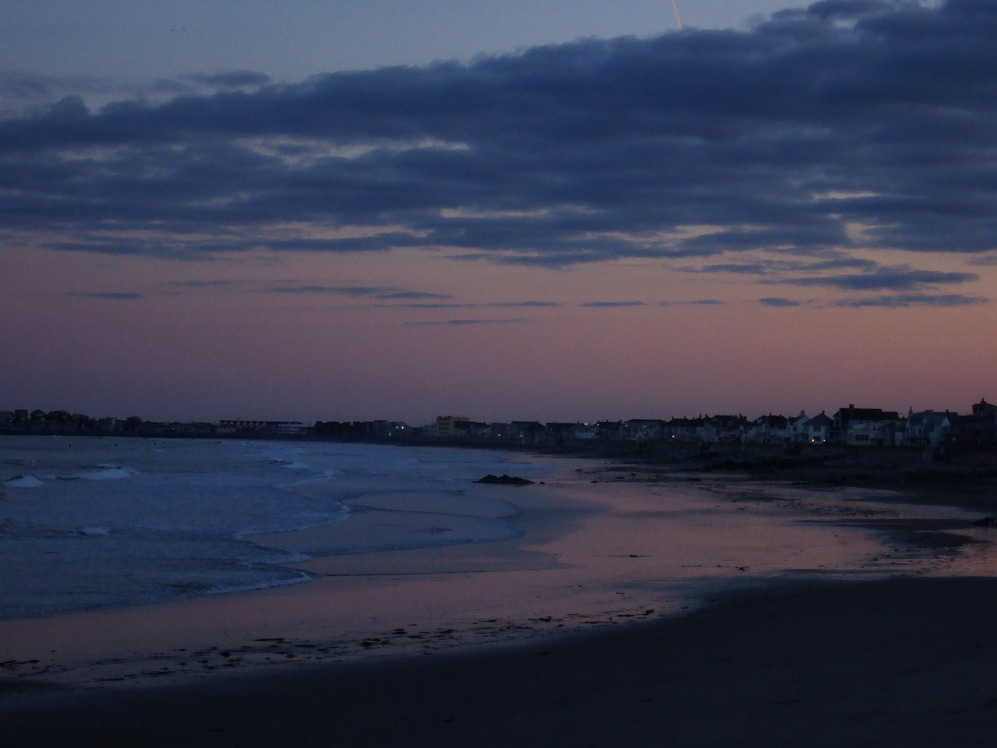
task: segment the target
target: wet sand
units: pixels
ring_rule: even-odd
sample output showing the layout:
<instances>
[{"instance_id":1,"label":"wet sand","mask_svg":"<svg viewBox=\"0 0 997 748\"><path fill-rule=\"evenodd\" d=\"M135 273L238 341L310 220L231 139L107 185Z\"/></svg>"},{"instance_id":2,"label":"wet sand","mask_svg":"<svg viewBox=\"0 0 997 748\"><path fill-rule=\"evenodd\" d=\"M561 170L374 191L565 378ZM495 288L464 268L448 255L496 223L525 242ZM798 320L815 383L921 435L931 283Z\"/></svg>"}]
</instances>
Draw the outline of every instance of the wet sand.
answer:
<instances>
[{"instance_id":1,"label":"wet sand","mask_svg":"<svg viewBox=\"0 0 997 748\"><path fill-rule=\"evenodd\" d=\"M900 534L891 557L882 544L852 532L838 540L823 527L800 526L805 539L824 538L798 562L809 569L832 568L846 553L855 563L854 583L845 575L767 576L764 569L744 569L751 583L734 585L743 560L754 557L754 533L727 537L714 592L708 592L695 568L688 591L654 586L655 563L665 544L681 555L716 531L666 543L651 530L660 507L653 487L631 483L614 487L613 512L597 505L604 488L538 491L517 521L526 533L523 539L414 552L317 559L305 565L320 578L308 585L140 608L0 624L0 716L15 745L466 745L839 745L848 742L883 745L991 744L997 721L997 580L947 575L946 571L990 573L986 553L971 567L926 565L940 578L905 577L925 565L911 537L981 539L993 529L972 530L965 512L913 521L890 517L888 496L879 496L885 515L858 504L837 505L843 523L884 523ZM807 493L755 486L744 494L714 485L717 501L771 503L771 512L803 511Z\"/></svg>"},{"instance_id":2,"label":"wet sand","mask_svg":"<svg viewBox=\"0 0 997 748\"><path fill-rule=\"evenodd\" d=\"M809 586L718 600L713 607L680 618L624 626L511 648L485 648L457 654L398 658L215 679L187 686L45 695L1 709L6 745L107 745L568 746L770 746L775 745L990 746L997 726L997 581L990 579L900 579L882 582Z\"/></svg>"}]
</instances>

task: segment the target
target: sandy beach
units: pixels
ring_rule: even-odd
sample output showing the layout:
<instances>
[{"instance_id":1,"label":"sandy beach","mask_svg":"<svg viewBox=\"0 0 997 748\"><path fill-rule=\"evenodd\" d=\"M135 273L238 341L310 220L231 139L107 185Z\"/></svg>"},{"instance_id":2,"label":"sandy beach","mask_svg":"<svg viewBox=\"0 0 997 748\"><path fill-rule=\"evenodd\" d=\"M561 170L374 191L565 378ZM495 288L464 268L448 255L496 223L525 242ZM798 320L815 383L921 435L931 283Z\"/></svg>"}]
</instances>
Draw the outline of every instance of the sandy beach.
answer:
<instances>
[{"instance_id":1,"label":"sandy beach","mask_svg":"<svg viewBox=\"0 0 997 748\"><path fill-rule=\"evenodd\" d=\"M680 618L627 626L520 647L289 670L273 674L222 678L189 686L46 695L2 708L8 745L218 745L457 746L864 745L891 746L992 745L997 718L997 643L995 639L997 581L986 579L905 579L882 582L773 590L765 595L724 599L711 608Z\"/></svg>"},{"instance_id":2,"label":"sandy beach","mask_svg":"<svg viewBox=\"0 0 997 748\"><path fill-rule=\"evenodd\" d=\"M658 483L610 468L564 485L478 488L505 493L522 508L515 521L521 537L435 549L315 558L301 564L315 582L253 593L196 598L165 604L0 623L0 712L12 745L341 745L345 746L548 745L567 746L865 744L888 745L990 745L997 720L996 580L991 578L991 528L974 528L971 521L989 502L978 496L965 511L962 498L947 510L943 493L918 516L893 511L902 494L881 491L820 496L791 486L730 481L713 484ZM726 529L689 522L688 538L661 536L664 494L676 511L689 512L705 501L751 507ZM690 558L688 586L656 584L656 568ZM792 519L786 549L771 547L772 522L782 515ZM694 554L716 562L706 578ZM306 533L282 542L309 543ZM342 533L340 525L310 532Z\"/></svg>"}]
</instances>

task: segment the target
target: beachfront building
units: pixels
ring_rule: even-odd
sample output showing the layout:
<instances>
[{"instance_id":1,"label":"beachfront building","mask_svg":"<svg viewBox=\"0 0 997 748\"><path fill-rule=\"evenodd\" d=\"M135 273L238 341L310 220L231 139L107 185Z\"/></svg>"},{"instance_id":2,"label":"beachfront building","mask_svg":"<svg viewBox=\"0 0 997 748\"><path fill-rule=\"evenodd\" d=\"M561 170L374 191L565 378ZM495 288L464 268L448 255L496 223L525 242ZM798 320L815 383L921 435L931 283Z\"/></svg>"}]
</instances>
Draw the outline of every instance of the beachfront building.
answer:
<instances>
[{"instance_id":1,"label":"beachfront building","mask_svg":"<svg viewBox=\"0 0 997 748\"><path fill-rule=\"evenodd\" d=\"M930 410L914 413L911 408L908 414L905 430L898 433L898 444L905 446L928 448L937 448L949 442L953 436L953 428L956 421L956 414L948 412L937 412Z\"/></svg>"},{"instance_id":2,"label":"beachfront building","mask_svg":"<svg viewBox=\"0 0 997 748\"><path fill-rule=\"evenodd\" d=\"M230 436L261 437L271 438L276 437L303 436L311 433L311 428L299 422L235 419L225 419L218 422L217 427L213 427L209 424L164 424L168 429L177 433L187 433L187 425L198 429L204 426L216 431L217 435Z\"/></svg>"},{"instance_id":3,"label":"beachfront building","mask_svg":"<svg viewBox=\"0 0 997 748\"><path fill-rule=\"evenodd\" d=\"M755 444L788 444L791 440L790 420L783 416L769 414L758 418L752 421L745 434L745 442Z\"/></svg>"},{"instance_id":4,"label":"beachfront building","mask_svg":"<svg viewBox=\"0 0 997 748\"><path fill-rule=\"evenodd\" d=\"M616 441L622 439L623 429L623 425L622 421L597 421L595 425L596 427L597 438L602 441Z\"/></svg>"},{"instance_id":5,"label":"beachfront building","mask_svg":"<svg viewBox=\"0 0 997 748\"><path fill-rule=\"evenodd\" d=\"M807 444L820 445L826 444L831 441L834 425L833 420L823 412L814 417L809 419L802 427L801 433L803 437L802 441Z\"/></svg>"},{"instance_id":6,"label":"beachfront building","mask_svg":"<svg viewBox=\"0 0 997 748\"><path fill-rule=\"evenodd\" d=\"M846 408L839 408L833 419L835 431L842 443L851 446L893 446L895 442L895 434L902 426L902 420L897 412L890 412L875 408L856 408L853 403Z\"/></svg>"},{"instance_id":7,"label":"beachfront building","mask_svg":"<svg viewBox=\"0 0 997 748\"><path fill-rule=\"evenodd\" d=\"M704 418L700 441L708 444L735 443L743 442L749 426L747 418L742 415L718 415Z\"/></svg>"},{"instance_id":8,"label":"beachfront building","mask_svg":"<svg viewBox=\"0 0 997 748\"><path fill-rule=\"evenodd\" d=\"M972 404L972 415L960 415L955 418L952 429L953 441L961 447L974 448L993 448L997 443L997 406L986 402L985 399L981 399L980 403Z\"/></svg>"},{"instance_id":9,"label":"beachfront building","mask_svg":"<svg viewBox=\"0 0 997 748\"><path fill-rule=\"evenodd\" d=\"M622 423L622 438L629 441L658 441L662 439L664 423L660 420L656 419L632 419Z\"/></svg>"},{"instance_id":10,"label":"beachfront building","mask_svg":"<svg viewBox=\"0 0 997 748\"><path fill-rule=\"evenodd\" d=\"M447 416L439 416L436 420L436 436L439 438L459 438L469 436L470 430L470 419L465 416L459 416L449 415Z\"/></svg>"},{"instance_id":11,"label":"beachfront building","mask_svg":"<svg viewBox=\"0 0 997 748\"><path fill-rule=\"evenodd\" d=\"M701 417L693 419L685 418L673 418L665 424L663 437L667 440L678 442L690 442L698 439L699 434L703 424L703 419Z\"/></svg>"},{"instance_id":12,"label":"beachfront building","mask_svg":"<svg viewBox=\"0 0 997 748\"><path fill-rule=\"evenodd\" d=\"M823 412L812 418L806 415L802 410L799 416L789 419L788 428L790 443L797 444L821 445L830 443L834 429L834 421Z\"/></svg>"},{"instance_id":13,"label":"beachfront building","mask_svg":"<svg viewBox=\"0 0 997 748\"><path fill-rule=\"evenodd\" d=\"M546 428L542 423L535 421L514 421L509 424L508 434L510 438L525 444L534 444L539 443L545 439L546 435Z\"/></svg>"},{"instance_id":14,"label":"beachfront building","mask_svg":"<svg viewBox=\"0 0 997 748\"><path fill-rule=\"evenodd\" d=\"M598 435L594 424L575 422L548 422L545 427L547 440L555 444L562 444L597 440Z\"/></svg>"}]
</instances>

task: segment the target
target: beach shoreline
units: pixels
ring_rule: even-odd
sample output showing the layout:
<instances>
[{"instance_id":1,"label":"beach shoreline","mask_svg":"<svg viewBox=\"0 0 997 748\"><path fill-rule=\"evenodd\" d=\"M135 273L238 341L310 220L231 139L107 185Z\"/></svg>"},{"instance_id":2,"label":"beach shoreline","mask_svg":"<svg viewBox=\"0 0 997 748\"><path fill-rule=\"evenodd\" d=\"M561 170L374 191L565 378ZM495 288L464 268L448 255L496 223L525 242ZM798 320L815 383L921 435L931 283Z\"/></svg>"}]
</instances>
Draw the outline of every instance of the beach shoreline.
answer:
<instances>
[{"instance_id":1,"label":"beach shoreline","mask_svg":"<svg viewBox=\"0 0 997 748\"><path fill-rule=\"evenodd\" d=\"M556 745L601 746L842 745L852 743L883 746L990 745L997 720L997 686L991 676L997 663L997 580L900 578L874 582L777 585L766 590L721 596L710 606L687 615L537 641L511 648L479 648L435 656L407 657L220 677L199 683L103 691L52 692L16 703L0 701L0 710L11 745L240 745L459 746Z\"/></svg>"},{"instance_id":2,"label":"beach shoreline","mask_svg":"<svg viewBox=\"0 0 997 748\"><path fill-rule=\"evenodd\" d=\"M629 528L655 516L661 492L688 491L727 504L747 503L760 514L826 512L827 506L800 482L641 467L628 462L579 461L570 482L542 486L477 488L513 500L534 497L515 519L527 537L412 551L310 559L300 567L316 577L310 584L122 610L107 610L0 624L0 711L27 745L104 745L135 738L149 744L265 745L278 729L297 744L329 744L328 734L348 745L569 744L654 745L665 735L671 744L762 744L738 731L789 706L811 719L838 720L839 737L852 736L863 718L880 744L890 744L893 717L949 722L954 711L930 710L932 689L961 694L970 716L965 732L995 726L997 693L989 694L982 663L997 664L997 655L982 633L997 623L988 553L973 567L941 567L925 579L919 554L949 563L974 545L990 548L992 528L973 528L971 518L993 509L986 485L967 504L968 489L916 493L912 505L952 507L954 513L892 519L888 508L913 498L905 487L862 489L839 503L841 528L864 527L872 535L895 534L895 558L873 559L854 575L753 575L739 581L735 555L713 586L692 582L686 593L628 586L629 574L652 576L656 537L634 538ZM940 674L957 662L968 681L923 683L911 706L875 705L860 719L863 681L871 672L899 688L904 674L926 672L917 652L922 646ZM602 585L583 590L587 572L581 563L593 540L590 524L600 527ZM684 695L680 681L699 694L730 692L711 717ZM872 652L861 632L877 630L881 639L890 620L894 641ZM754 703L753 680L772 696L753 717L738 702ZM854 684L824 671L839 659L853 670ZM776 698L780 678L803 695ZM343 698L350 704L349 715L327 706ZM957 638L940 649L929 642L931 636ZM586 693L565 701L581 681L590 684ZM298 715L301 727L285 725L284 711ZM60 649L47 663L43 649L55 641ZM644 714L631 713L637 704L658 704ZM839 704L820 695L829 689L840 694ZM399 677L412 684L415 695L395 684ZM604 742L579 742L587 735L605 735ZM523 593L524 579L545 583ZM602 504L609 490L614 498L612 513ZM662 673L647 672L651 660L662 663ZM791 732L793 721L767 728ZM813 629L793 640L795 626ZM540 659L559 665L537 671ZM155 703L178 705L159 714ZM400 739L415 722L423 727ZM376 622L362 612L377 609Z\"/></svg>"}]
</instances>

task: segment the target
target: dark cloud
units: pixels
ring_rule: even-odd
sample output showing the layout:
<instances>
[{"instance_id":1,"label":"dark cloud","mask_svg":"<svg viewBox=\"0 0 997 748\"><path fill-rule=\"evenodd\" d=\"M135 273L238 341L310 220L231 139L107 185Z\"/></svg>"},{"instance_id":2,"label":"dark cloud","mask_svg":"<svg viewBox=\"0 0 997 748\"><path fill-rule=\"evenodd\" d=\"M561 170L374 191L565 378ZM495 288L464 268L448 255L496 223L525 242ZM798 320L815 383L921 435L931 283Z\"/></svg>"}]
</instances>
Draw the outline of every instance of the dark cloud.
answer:
<instances>
[{"instance_id":1,"label":"dark cloud","mask_svg":"<svg viewBox=\"0 0 997 748\"><path fill-rule=\"evenodd\" d=\"M422 327L453 326L467 326L482 325L505 324L516 324L529 321L521 318L510 318L508 319L453 319L441 321L407 322L407 326Z\"/></svg>"},{"instance_id":2,"label":"dark cloud","mask_svg":"<svg viewBox=\"0 0 997 748\"><path fill-rule=\"evenodd\" d=\"M845 275L815 276L775 281L771 281L777 283L812 287L817 286L830 286L852 291L888 290L903 291L946 284L961 284L979 280L979 275L972 273L948 272L917 270L904 266L897 267L880 267L871 272Z\"/></svg>"},{"instance_id":3,"label":"dark cloud","mask_svg":"<svg viewBox=\"0 0 997 748\"><path fill-rule=\"evenodd\" d=\"M302 295L321 295L342 296L354 298L368 298L380 300L405 300L428 299L446 300L453 297L449 295L376 286L340 286L318 285L296 285L292 286L277 286L264 289L267 293Z\"/></svg>"},{"instance_id":4,"label":"dark cloud","mask_svg":"<svg viewBox=\"0 0 997 748\"><path fill-rule=\"evenodd\" d=\"M614 308L637 307L644 306L643 301L591 301L580 304L581 307L586 308Z\"/></svg>"},{"instance_id":5,"label":"dark cloud","mask_svg":"<svg viewBox=\"0 0 997 748\"><path fill-rule=\"evenodd\" d=\"M757 262L716 263L697 268L686 269L689 272L716 273L742 274L749 275L766 275L774 270L773 263L759 261Z\"/></svg>"},{"instance_id":6,"label":"dark cloud","mask_svg":"<svg viewBox=\"0 0 997 748\"><path fill-rule=\"evenodd\" d=\"M856 269L874 273L880 267L878 263L870 259L857 257L835 252L813 259L764 258L748 262L711 263L699 266L682 267L683 272L701 273L736 274L763 276L770 276L778 274L811 273L847 269Z\"/></svg>"},{"instance_id":7,"label":"dark cloud","mask_svg":"<svg viewBox=\"0 0 997 748\"><path fill-rule=\"evenodd\" d=\"M488 308L555 308L562 305L554 302L530 301L523 302L466 303L451 302L443 303L427 303L421 302L405 304L404 306L408 308L419 309L454 309L458 308L463 309L471 308L475 309Z\"/></svg>"},{"instance_id":8,"label":"dark cloud","mask_svg":"<svg viewBox=\"0 0 997 748\"><path fill-rule=\"evenodd\" d=\"M138 293L124 292L75 292L67 295L78 297L111 300L131 300L142 299L143 295Z\"/></svg>"},{"instance_id":9,"label":"dark cloud","mask_svg":"<svg viewBox=\"0 0 997 748\"><path fill-rule=\"evenodd\" d=\"M46 106L50 110L54 103L68 97L72 100L89 103L90 107L102 107L111 103L131 99L142 101L147 106L162 104L178 97L211 95L220 91L253 90L269 84L272 80L265 74L247 71L236 71L211 75L190 75L175 79L164 78L147 81L118 80L96 76L55 76L15 70L0 71L0 116L37 116Z\"/></svg>"},{"instance_id":10,"label":"dark cloud","mask_svg":"<svg viewBox=\"0 0 997 748\"><path fill-rule=\"evenodd\" d=\"M220 89L260 88L273 82L269 76L260 72L248 71L232 71L210 75L191 75L186 77L197 85Z\"/></svg>"},{"instance_id":11,"label":"dark cloud","mask_svg":"<svg viewBox=\"0 0 997 748\"><path fill-rule=\"evenodd\" d=\"M227 280L195 280L191 281L175 281L168 284L173 287L190 288L215 288L235 285L235 281Z\"/></svg>"},{"instance_id":12,"label":"dark cloud","mask_svg":"<svg viewBox=\"0 0 997 748\"><path fill-rule=\"evenodd\" d=\"M659 306L693 305L706 306L716 306L725 305L726 302L716 299L706 298L708 299L702 299L686 302L664 301L660 302Z\"/></svg>"},{"instance_id":13,"label":"dark cloud","mask_svg":"<svg viewBox=\"0 0 997 748\"><path fill-rule=\"evenodd\" d=\"M401 290L397 291L387 291L377 294L377 298L384 300L406 300L431 299L442 300L452 298L452 295L417 291L408 291Z\"/></svg>"},{"instance_id":14,"label":"dark cloud","mask_svg":"<svg viewBox=\"0 0 997 748\"><path fill-rule=\"evenodd\" d=\"M967 262L972 265L989 266L997 265L997 254L993 255L988 255L970 258Z\"/></svg>"},{"instance_id":15,"label":"dark cloud","mask_svg":"<svg viewBox=\"0 0 997 748\"><path fill-rule=\"evenodd\" d=\"M776 307L795 307L800 306L800 302L786 298L776 297L767 297L759 299L759 303L765 306Z\"/></svg>"},{"instance_id":16,"label":"dark cloud","mask_svg":"<svg viewBox=\"0 0 997 748\"><path fill-rule=\"evenodd\" d=\"M701 258L761 249L803 258L854 246L857 225L865 247L973 254L997 249L997 5L991 0L950 0L939 5L908 0L826 0L802 9L780 12L745 31L687 31L651 39L588 40L475 61L316 76L298 84L272 84L259 74L235 73L159 83L159 98L130 98L91 110L80 97L67 96L42 112L0 118L0 233L59 233L58 249L182 257L248 250L354 252L406 247L445 248L454 256L553 266L635 257ZM63 90L50 81L8 78L0 83L38 100ZM278 228L302 224L329 228L327 239L277 232ZM377 229L360 238L337 238L348 225ZM851 289L869 277L841 275L834 285ZM709 229L692 237L682 231L692 225ZM917 281L916 285L962 281L957 278Z\"/></svg>"},{"instance_id":17,"label":"dark cloud","mask_svg":"<svg viewBox=\"0 0 997 748\"><path fill-rule=\"evenodd\" d=\"M989 300L983 297L977 297L954 294L930 294L908 293L892 295L842 300L835 302L835 306L862 308L870 307L893 308L904 308L913 306L950 307L966 306L989 303Z\"/></svg>"}]
</instances>

